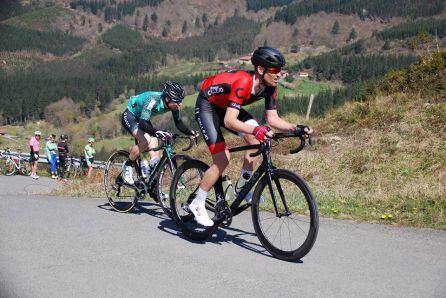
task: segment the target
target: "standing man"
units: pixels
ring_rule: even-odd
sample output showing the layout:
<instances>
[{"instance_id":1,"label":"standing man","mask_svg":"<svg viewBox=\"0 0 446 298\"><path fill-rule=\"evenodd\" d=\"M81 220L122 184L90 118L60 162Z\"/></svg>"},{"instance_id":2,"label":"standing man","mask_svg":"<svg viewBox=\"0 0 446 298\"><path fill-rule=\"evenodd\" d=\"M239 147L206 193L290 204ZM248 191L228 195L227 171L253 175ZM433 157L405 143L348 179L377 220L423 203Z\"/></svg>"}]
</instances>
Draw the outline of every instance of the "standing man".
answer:
<instances>
[{"instance_id":1,"label":"standing man","mask_svg":"<svg viewBox=\"0 0 446 298\"><path fill-rule=\"evenodd\" d=\"M31 177L34 179L38 179L39 177L37 174L37 166L39 158L39 147L40 143L41 133L40 131L35 131L35 135L31 138L29 142L30 152L31 172Z\"/></svg>"},{"instance_id":2,"label":"standing man","mask_svg":"<svg viewBox=\"0 0 446 298\"><path fill-rule=\"evenodd\" d=\"M84 150L85 158L88 168L87 177L90 178L91 174L91 173L93 169L92 165L94 160L95 150L93 147L95 139L91 137L88 140L88 144L86 145Z\"/></svg>"}]
</instances>

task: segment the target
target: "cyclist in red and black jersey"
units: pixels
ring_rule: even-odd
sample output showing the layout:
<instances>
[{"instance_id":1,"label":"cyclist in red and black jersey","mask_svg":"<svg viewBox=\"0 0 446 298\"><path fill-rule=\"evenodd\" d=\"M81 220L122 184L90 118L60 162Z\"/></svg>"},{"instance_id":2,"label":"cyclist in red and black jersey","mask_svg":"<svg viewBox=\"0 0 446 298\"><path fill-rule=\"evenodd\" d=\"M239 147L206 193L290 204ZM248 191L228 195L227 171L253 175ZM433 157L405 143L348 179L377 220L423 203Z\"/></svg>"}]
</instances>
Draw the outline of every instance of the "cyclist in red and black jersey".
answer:
<instances>
[{"instance_id":1,"label":"cyclist in red and black jersey","mask_svg":"<svg viewBox=\"0 0 446 298\"><path fill-rule=\"evenodd\" d=\"M253 145L273 136L273 132L268 127L284 132L296 132L297 126L286 121L279 117L277 111L277 84L280 77L281 68L285 65L285 57L277 50L270 47L259 47L254 51L251 60L255 68L254 72L239 70L231 70L205 79L198 97L195 110L195 116L213 158L213 163L205 173L195 198L188 207L194 215L198 223L207 226L212 226L213 222L207 213L205 207L205 201L208 193L229 164L230 155L221 131L221 126L241 137L249 144ZM242 107L261 99L265 99L265 118L268 126L259 125L257 121ZM236 188L241 188L253 172L254 159L248 155L252 152L247 151L245 155L242 170L242 176L237 183ZM312 133L311 127L303 127L305 137ZM245 199L249 204L252 196L252 192Z\"/></svg>"}]
</instances>

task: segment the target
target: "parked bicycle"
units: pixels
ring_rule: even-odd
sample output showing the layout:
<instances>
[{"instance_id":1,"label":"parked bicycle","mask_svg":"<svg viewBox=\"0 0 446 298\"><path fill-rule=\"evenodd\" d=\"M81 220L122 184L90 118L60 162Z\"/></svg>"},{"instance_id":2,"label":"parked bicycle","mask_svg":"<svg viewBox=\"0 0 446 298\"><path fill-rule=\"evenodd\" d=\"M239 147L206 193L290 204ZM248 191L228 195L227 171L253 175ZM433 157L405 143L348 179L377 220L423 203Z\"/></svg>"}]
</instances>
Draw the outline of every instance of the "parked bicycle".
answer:
<instances>
[{"instance_id":1,"label":"parked bicycle","mask_svg":"<svg viewBox=\"0 0 446 298\"><path fill-rule=\"evenodd\" d=\"M17 155L13 155L9 149L4 150L6 151L0 152L1 164L2 171L5 175L10 176L19 173L28 177L31 173L31 164L28 158L24 156L20 150Z\"/></svg>"},{"instance_id":2,"label":"parked bicycle","mask_svg":"<svg viewBox=\"0 0 446 298\"><path fill-rule=\"evenodd\" d=\"M64 173L61 174L65 178L74 178L79 177L82 173L81 159L73 157L69 157L64 159L65 163L64 167L61 165L59 165L60 169L59 170Z\"/></svg>"},{"instance_id":3,"label":"parked bicycle","mask_svg":"<svg viewBox=\"0 0 446 298\"><path fill-rule=\"evenodd\" d=\"M316 202L308 185L303 179L293 172L283 169L278 169L273 165L271 157L272 141L279 141L280 139L296 137L296 135L288 133L277 133L270 139L258 145L243 146L229 149L230 152L235 152L253 149L259 149L254 153L250 153L252 157L262 154L263 160L250 179L236 195L231 205L225 200L221 177L210 191L206 203L206 208L215 224L210 227L204 227L196 222L193 214L189 209L189 205L194 199L204 173L210 167L205 163L199 160L188 161L178 168L174 175L170 190L170 205L175 222L185 236L194 240L203 240L209 237L219 226L226 227L231 225L233 216L237 215L250 207L253 224L257 236L262 244L273 256L283 260L298 260L305 256L311 249L316 239L318 230L318 212ZM300 136L300 145L295 149L290 151L291 154L297 153L303 149L306 143L304 139ZM243 198L255 187L251 203L246 203ZM186 186L180 189L179 185Z\"/></svg>"},{"instance_id":4,"label":"parked bicycle","mask_svg":"<svg viewBox=\"0 0 446 298\"><path fill-rule=\"evenodd\" d=\"M177 154L173 149L174 141L180 139L185 139L189 140L189 145L181 151L188 151L193 145L193 139L189 136L183 136L174 134L172 139L161 142L158 147L149 149L153 151L163 150L162 156L155 168L151 170L146 178L143 178L141 171L141 159L139 158L135 161L134 181L133 185L125 183L122 174L122 165L129 157L129 151L120 150L112 154L105 164L104 187L107 198L111 207L118 212L127 212L133 209L137 202L143 199L148 193L157 203L158 201L166 215L171 216L168 198L168 194L173 175L176 169L184 162L192 158L185 154Z\"/></svg>"}]
</instances>

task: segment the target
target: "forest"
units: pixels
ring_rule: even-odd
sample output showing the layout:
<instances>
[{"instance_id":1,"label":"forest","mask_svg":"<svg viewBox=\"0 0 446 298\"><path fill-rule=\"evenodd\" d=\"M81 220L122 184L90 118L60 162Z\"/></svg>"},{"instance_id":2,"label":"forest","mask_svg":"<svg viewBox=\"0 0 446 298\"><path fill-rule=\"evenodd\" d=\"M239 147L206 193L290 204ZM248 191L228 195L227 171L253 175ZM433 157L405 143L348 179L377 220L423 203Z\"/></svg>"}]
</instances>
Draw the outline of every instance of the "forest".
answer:
<instances>
[{"instance_id":1,"label":"forest","mask_svg":"<svg viewBox=\"0 0 446 298\"><path fill-rule=\"evenodd\" d=\"M277 12L275 16L275 21L283 21L287 23L294 24L298 17L314 14L323 11L327 13L354 14L358 15L362 18L369 17L379 17L384 19L398 16L425 17L435 15L445 9L445 2L442 0L433 0L429 1L421 0L412 0L408 6L407 0L397 0L393 1L383 0L377 0L373 1L365 0L350 0L346 1L334 0L316 0L312 1L301 1L290 4Z\"/></svg>"}]
</instances>

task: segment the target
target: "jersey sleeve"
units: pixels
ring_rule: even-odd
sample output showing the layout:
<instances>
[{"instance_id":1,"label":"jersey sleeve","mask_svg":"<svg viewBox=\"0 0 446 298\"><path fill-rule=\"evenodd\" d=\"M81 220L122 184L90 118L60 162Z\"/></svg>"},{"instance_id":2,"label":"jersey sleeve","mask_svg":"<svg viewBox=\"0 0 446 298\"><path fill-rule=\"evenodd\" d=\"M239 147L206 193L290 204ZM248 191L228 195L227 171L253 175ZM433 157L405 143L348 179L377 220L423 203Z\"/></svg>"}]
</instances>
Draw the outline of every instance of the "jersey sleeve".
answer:
<instances>
[{"instance_id":1,"label":"jersey sleeve","mask_svg":"<svg viewBox=\"0 0 446 298\"><path fill-rule=\"evenodd\" d=\"M246 78L241 78L237 80L232 84L230 93L228 99L228 107L234 108L236 109L240 109L243 104L244 101L249 98L251 91L251 87L250 81Z\"/></svg>"},{"instance_id":2,"label":"jersey sleeve","mask_svg":"<svg viewBox=\"0 0 446 298\"><path fill-rule=\"evenodd\" d=\"M273 88L271 88L271 90L265 98L265 109L268 110L277 110L277 100L278 96L277 87Z\"/></svg>"}]
</instances>

